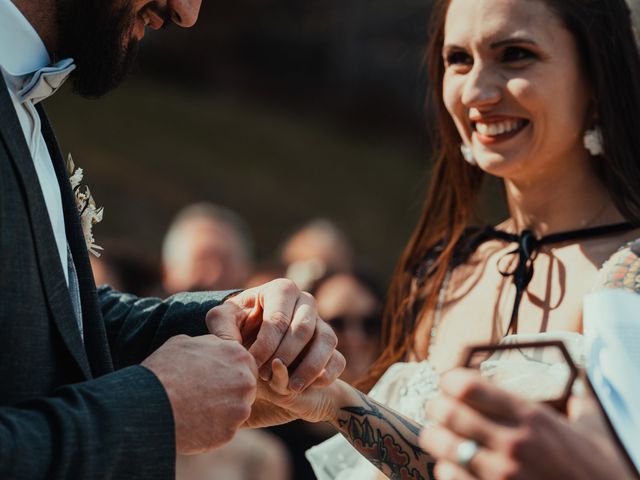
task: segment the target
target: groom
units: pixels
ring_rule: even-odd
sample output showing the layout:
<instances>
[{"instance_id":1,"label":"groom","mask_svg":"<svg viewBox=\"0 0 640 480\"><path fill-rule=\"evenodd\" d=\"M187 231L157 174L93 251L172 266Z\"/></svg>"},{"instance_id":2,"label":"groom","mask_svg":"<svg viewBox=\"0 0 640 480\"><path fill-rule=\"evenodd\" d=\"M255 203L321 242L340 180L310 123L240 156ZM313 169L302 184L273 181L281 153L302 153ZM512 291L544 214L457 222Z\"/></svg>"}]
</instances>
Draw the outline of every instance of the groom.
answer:
<instances>
[{"instance_id":1,"label":"groom","mask_svg":"<svg viewBox=\"0 0 640 480\"><path fill-rule=\"evenodd\" d=\"M268 379L270 359L279 358L289 365L295 362L289 387L296 390L333 381L344 367L344 359L335 351L336 339L330 328L318 318L313 299L284 279L242 292L217 292L177 295L167 300L139 299L94 285L85 242L62 156L40 102L52 94L69 75L76 93L95 98L117 85L130 69L146 27L159 28L170 22L189 28L196 20L201 0L0 0L0 479L173 479L176 453L201 453L226 443L243 423L265 424L251 407L256 396L257 375Z\"/></svg>"}]
</instances>

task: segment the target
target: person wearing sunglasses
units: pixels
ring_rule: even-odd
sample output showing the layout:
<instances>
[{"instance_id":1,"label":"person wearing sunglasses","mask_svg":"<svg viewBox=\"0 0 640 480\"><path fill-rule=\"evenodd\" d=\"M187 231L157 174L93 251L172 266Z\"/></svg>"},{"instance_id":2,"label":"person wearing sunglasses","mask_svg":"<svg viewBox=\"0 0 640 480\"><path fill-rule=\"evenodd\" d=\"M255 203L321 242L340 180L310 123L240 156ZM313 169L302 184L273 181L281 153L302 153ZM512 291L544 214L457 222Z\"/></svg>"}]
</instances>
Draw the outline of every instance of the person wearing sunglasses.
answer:
<instances>
[{"instance_id":1,"label":"person wearing sunglasses","mask_svg":"<svg viewBox=\"0 0 640 480\"><path fill-rule=\"evenodd\" d=\"M340 378L349 383L353 383L365 376L376 359L379 353L380 333L381 325L382 293L374 279L364 273L356 272L341 272L330 274L319 280L310 292L316 299L319 315L332 327L338 338L338 348L345 358L346 366Z\"/></svg>"}]
</instances>

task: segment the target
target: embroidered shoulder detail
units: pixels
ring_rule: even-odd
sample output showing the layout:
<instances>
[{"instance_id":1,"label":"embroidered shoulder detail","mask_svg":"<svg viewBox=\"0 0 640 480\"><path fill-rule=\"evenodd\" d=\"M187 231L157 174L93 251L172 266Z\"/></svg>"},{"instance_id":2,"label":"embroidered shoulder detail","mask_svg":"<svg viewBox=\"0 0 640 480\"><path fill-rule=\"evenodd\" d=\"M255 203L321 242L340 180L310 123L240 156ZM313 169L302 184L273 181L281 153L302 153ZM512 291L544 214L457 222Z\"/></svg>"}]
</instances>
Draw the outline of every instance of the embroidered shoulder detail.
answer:
<instances>
[{"instance_id":1,"label":"embroidered shoulder detail","mask_svg":"<svg viewBox=\"0 0 640 480\"><path fill-rule=\"evenodd\" d=\"M622 247L605 262L599 272L593 290L616 289L621 289L629 291L633 293L640 293L640 239L636 239L628 243Z\"/></svg>"}]
</instances>

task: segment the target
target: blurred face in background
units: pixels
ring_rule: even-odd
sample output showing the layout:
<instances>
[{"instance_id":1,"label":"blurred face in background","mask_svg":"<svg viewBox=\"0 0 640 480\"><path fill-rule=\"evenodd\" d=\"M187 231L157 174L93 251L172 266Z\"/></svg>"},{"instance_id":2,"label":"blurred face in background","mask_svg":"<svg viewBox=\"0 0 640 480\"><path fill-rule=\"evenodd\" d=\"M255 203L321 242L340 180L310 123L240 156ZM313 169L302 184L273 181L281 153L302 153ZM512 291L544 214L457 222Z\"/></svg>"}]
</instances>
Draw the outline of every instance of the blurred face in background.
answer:
<instances>
[{"instance_id":1,"label":"blurred face in background","mask_svg":"<svg viewBox=\"0 0 640 480\"><path fill-rule=\"evenodd\" d=\"M251 272L251 261L241 247L242 242L237 233L227 225L209 219L201 218L186 221L180 226L175 243L175 251L163 266L163 282L165 290L170 294L187 291L223 290L237 288L243 286Z\"/></svg>"},{"instance_id":2,"label":"blurred face in background","mask_svg":"<svg viewBox=\"0 0 640 480\"><path fill-rule=\"evenodd\" d=\"M57 58L73 57L77 67L72 76L73 88L79 94L88 97L98 97L115 87L132 69L146 27L158 29L171 22L184 27L189 27L196 23L201 0L56 0L56 16L59 45L56 54Z\"/></svg>"},{"instance_id":3,"label":"blurred face in background","mask_svg":"<svg viewBox=\"0 0 640 480\"><path fill-rule=\"evenodd\" d=\"M558 170L570 172L587 165L589 157L583 145L583 134L590 126L590 88L583 75L575 41L556 14L541 0L452 0L446 16L444 45L442 53L445 67L443 82L443 99L464 143L470 146L477 164L482 170L500 177L526 181L547 176Z\"/></svg>"},{"instance_id":4,"label":"blurred face in background","mask_svg":"<svg viewBox=\"0 0 640 480\"><path fill-rule=\"evenodd\" d=\"M334 225L330 221L320 220L311 223L297 231L287 239L283 247L281 257L282 264L286 266L286 276L294 281L300 289L307 290L328 272L335 271L345 271L351 268L352 261L351 248L344 234Z\"/></svg>"},{"instance_id":5,"label":"blurred face in background","mask_svg":"<svg viewBox=\"0 0 640 480\"><path fill-rule=\"evenodd\" d=\"M315 292L319 315L332 326L338 337L338 350L346 357L346 367L341 378L348 382L353 382L364 376L377 357L380 327L381 323L380 312L381 306L379 301L368 289L350 274L336 274L323 281Z\"/></svg>"}]
</instances>

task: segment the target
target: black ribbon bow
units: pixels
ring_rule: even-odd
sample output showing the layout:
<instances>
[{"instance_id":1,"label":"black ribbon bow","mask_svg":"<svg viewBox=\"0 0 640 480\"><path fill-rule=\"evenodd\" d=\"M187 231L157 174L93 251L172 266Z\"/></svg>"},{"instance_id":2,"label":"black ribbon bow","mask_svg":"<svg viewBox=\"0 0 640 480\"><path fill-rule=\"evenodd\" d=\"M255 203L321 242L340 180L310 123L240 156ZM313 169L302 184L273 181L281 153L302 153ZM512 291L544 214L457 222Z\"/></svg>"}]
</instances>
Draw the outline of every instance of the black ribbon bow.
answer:
<instances>
[{"instance_id":1,"label":"black ribbon bow","mask_svg":"<svg viewBox=\"0 0 640 480\"><path fill-rule=\"evenodd\" d=\"M482 237L486 240L491 238L498 239L517 244L516 248L504 256L517 255L517 264L512 271L501 270L498 266L500 274L504 277L512 277L516 290L514 304L509 324L505 334L517 333L519 309L523 295L532 279L534 272L534 262L541 247L545 245L573 241L624 232L636 228L631 224L627 222L616 224L596 227L551 234L538 239L531 230L524 230L519 235L506 232L490 227L484 230Z\"/></svg>"}]
</instances>

